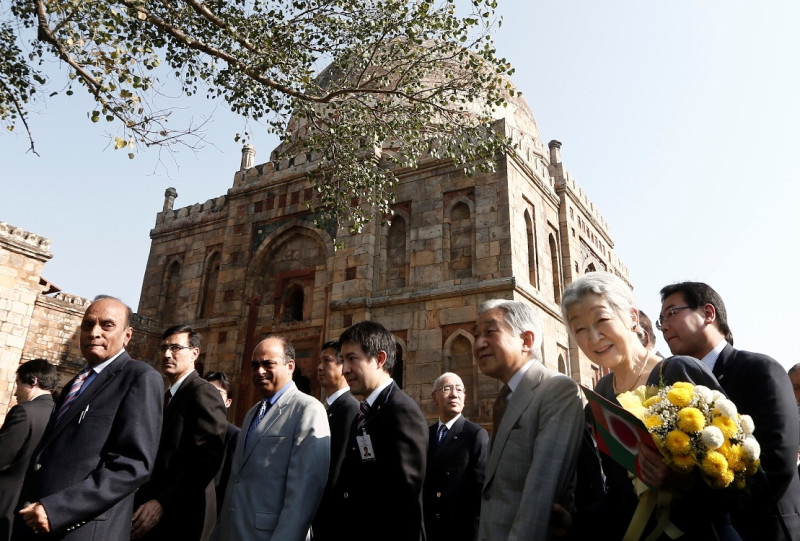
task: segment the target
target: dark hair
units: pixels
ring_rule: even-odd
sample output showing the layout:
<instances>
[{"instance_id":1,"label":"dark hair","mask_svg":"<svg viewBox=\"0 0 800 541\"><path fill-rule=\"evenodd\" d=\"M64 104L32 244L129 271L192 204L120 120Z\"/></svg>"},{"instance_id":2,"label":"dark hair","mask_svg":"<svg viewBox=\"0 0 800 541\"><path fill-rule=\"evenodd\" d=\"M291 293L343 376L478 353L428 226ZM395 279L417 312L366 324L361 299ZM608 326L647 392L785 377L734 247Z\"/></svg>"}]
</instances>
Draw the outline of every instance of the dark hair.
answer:
<instances>
[{"instance_id":1,"label":"dark hair","mask_svg":"<svg viewBox=\"0 0 800 541\"><path fill-rule=\"evenodd\" d=\"M366 355L370 358L377 357L379 351L384 351L386 354L386 360L383 366L384 371L391 374L394 366L396 353L396 342L393 336L384 326L379 323L371 321L362 321L351 326L344 331L339 339L339 346L347 342L351 342L359 344Z\"/></svg>"},{"instance_id":2,"label":"dark hair","mask_svg":"<svg viewBox=\"0 0 800 541\"><path fill-rule=\"evenodd\" d=\"M328 341L323 344L321 348L321 352L329 349L333 349L335 353L337 364L342 364L342 361L340 353L340 345L339 341L331 340L333 341Z\"/></svg>"},{"instance_id":3,"label":"dark hair","mask_svg":"<svg viewBox=\"0 0 800 541\"><path fill-rule=\"evenodd\" d=\"M38 382L38 386L43 390L53 392L56 388L58 383L57 368L44 359L34 359L21 364L18 368L16 373L22 383L32 386Z\"/></svg>"},{"instance_id":4,"label":"dark hair","mask_svg":"<svg viewBox=\"0 0 800 541\"><path fill-rule=\"evenodd\" d=\"M113 300L118 302L124 306L126 310L126 321L125 328L132 326L132 317L133 313L130 307L118 298L110 295L105 294L101 294L94 297L92 304L98 301L106 299Z\"/></svg>"},{"instance_id":5,"label":"dark hair","mask_svg":"<svg viewBox=\"0 0 800 541\"><path fill-rule=\"evenodd\" d=\"M656 342L656 336L653 330L652 322L648 316L641 310L638 310L639 326L642 332L639 335L640 340L646 348L651 339L654 345Z\"/></svg>"},{"instance_id":6,"label":"dark hair","mask_svg":"<svg viewBox=\"0 0 800 541\"><path fill-rule=\"evenodd\" d=\"M669 296L675 293L682 293L687 306L694 309L709 304L714 306L716 314L716 324L719 331L723 334L726 341L733 347L733 336L727 321L727 315L725 306L723 301L717 292L707 284L700 282L691 282L687 281L673 284L663 287L660 292L662 303Z\"/></svg>"},{"instance_id":7,"label":"dark hair","mask_svg":"<svg viewBox=\"0 0 800 541\"><path fill-rule=\"evenodd\" d=\"M800 370L800 363L797 363L788 370L788 374L790 375L799 370Z\"/></svg>"},{"instance_id":8,"label":"dark hair","mask_svg":"<svg viewBox=\"0 0 800 541\"><path fill-rule=\"evenodd\" d=\"M184 333L188 333L188 344L193 348L200 348L201 344L201 335L195 331L192 327L184 324L178 324L180 325L175 325L168 328L162 333L162 340L165 340L172 335Z\"/></svg>"},{"instance_id":9,"label":"dark hair","mask_svg":"<svg viewBox=\"0 0 800 541\"><path fill-rule=\"evenodd\" d=\"M221 384L226 393L227 397L231 399L233 398L232 387L229 377L225 373L221 372L211 372L205 376L206 381L210 382L217 381Z\"/></svg>"},{"instance_id":10,"label":"dark hair","mask_svg":"<svg viewBox=\"0 0 800 541\"><path fill-rule=\"evenodd\" d=\"M277 334L268 334L260 341L262 342L267 339L278 339L282 342L284 351L285 362L288 362L288 359L295 360L295 356L296 354L295 349L291 341L290 341L284 336Z\"/></svg>"}]
</instances>

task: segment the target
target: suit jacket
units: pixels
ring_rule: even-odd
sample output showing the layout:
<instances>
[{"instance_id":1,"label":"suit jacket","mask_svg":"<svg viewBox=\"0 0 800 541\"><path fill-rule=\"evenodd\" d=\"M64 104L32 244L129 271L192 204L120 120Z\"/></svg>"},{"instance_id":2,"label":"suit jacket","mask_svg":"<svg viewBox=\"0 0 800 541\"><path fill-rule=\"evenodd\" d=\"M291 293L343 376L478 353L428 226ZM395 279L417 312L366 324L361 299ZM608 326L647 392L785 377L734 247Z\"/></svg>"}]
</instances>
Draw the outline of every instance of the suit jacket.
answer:
<instances>
[{"instance_id":1,"label":"suit jacket","mask_svg":"<svg viewBox=\"0 0 800 541\"><path fill-rule=\"evenodd\" d=\"M455 422L441 442L437 443L438 422L430 426L425 483L423 490L423 501L427 541L437 541L451 539L467 541L477 539L480 514L480 501L484 475L484 468L489 446L489 437L487 431L478 425L465 419L462 414Z\"/></svg>"},{"instance_id":2,"label":"suit jacket","mask_svg":"<svg viewBox=\"0 0 800 541\"><path fill-rule=\"evenodd\" d=\"M142 538L148 541L162 540L171 541L178 539L193 540L208 539L215 525L217 513L215 489L213 480L222 462L223 440L227 425L225 406L217 389L193 371L183 381L164 412L159 448L151 477L136 493L135 508L152 499L158 500L164 510L160 521Z\"/></svg>"},{"instance_id":3,"label":"suit jacket","mask_svg":"<svg viewBox=\"0 0 800 541\"><path fill-rule=\"evenodd\" d=\"M371 439L376 461L362 462L356 438L358 421L353 419L346 451L340 474L333 489L332 513L340 518L340 529L350 527L357 536L375 536L384 540L417 541L424 538L424 531L421 494L425 475L428 429L425 419L418 405L393 382L378 395L367 416L364 429Z\"/></svg>"},{"instance_id":4,"label":"suit jacket","mask_svg":"<svg viewBox=\"0 0 800 541\"><path fill-rule=\"evenodd\" d=\"M800 539L800 479L797 474L796 463L799 437L798 412L791 383L785 370L773 359L765 355L737 350L727 344L717 359L713 371L720 384L741 413L751 415L755 424L755 436L761 447L761 464L763 471L748 480L750 496L739 511L734 514L734 524L745 540L786 540L781 523L785 524L792 540ZM782 522L777 515L782 515Z\"/></svg>"},{"instance_id":5,"label":"suit jacket","mask_svg":"<svg viewBox=\"0 0 800 541\"><path fill-rule=\"evenodd\" d=\"M8 413L0 432L0 493L0 541L6 541L10 539L14 516L24 477L30 458L46 427L54 406L52 395L48 393L41 395L30 401L14 406Z\"/></svg>"},{"instance_id":6,"label":"suit jacket","mask_svg":"<svg viewBox=\"0 0 800 541\"><path fill-rule=\"evenodd\" d=\"M148 477L153 467L158 447L162 417L163 381L160 374L147 364L133 359L124 351L103 370L74 401L57 423L53 416L30 461L20 498L21 502L40 502L46 510L53 533L48 539L113 541L130 539L134 492ZM38 539L17 514L13 534L15 540ZM54 407L57 412L63 396ZM64 388L71 388L72 380Z\"/></svg>"},{"instance_id":7,"label":"suit jacket","mask_svg":"<svg viewBox=\"0 0 800 541\"><path fill-rule=\"evenodd\" d=\"M314 540L335 539L341 537L342 529L346 522L342 517L331 513L334 508L331 504L333 497L333 488L339 477L347 446L353 421L357 416L359 411L359 403L350 392L345 392L328 407L327 414L331 435L331 457L326 488L313 523Z\"/></svg>"},{"instance_id":8,"label":"suit jacket","mask_svg":"<svg viewBox=\"0 0 800 541\"><path fill-rule=\"evenodd\" d=\"M275 540L284 541L304 541L306 535L323 493L328 472L330 457L330 432L324 409L318 400L299 391L292 381L289 387L268 410L245 448L245 437L239 437L234 455L231 472L220 520L212 538L221 541ZM246 431L258 409L258 403L246 413L242 427Z\"/></svg>"},{"instance_id":9,"label":"suit jacket","mask_svg":"<svg viewBox=\"0 0 800 541\"><path fill-rule=\"evenodd\" d=\"M547 539L552 505L557 502L569 510L573 510L573 494L575 487L575 468L584 421L581 401L577 384L571 379L543 366L540 362L534 362L525 373L520 383L507 402L505 413L494 437L485 471L480 518L479 539L487 540Z\"/></svg>"},{"instance_id":10,"label":"suit jacket","mask_svg":"<svg viewBox=\"0 0 800 541\"><path fill-rule=\"evenodd\" d=\"M221 511L227 485L230 475L233 457L240 432L240 428L231 423L227 423L227 429L224 437L223 454L221 466L214 479L215 485L215 492L217 507L217 516Z\"/></svg>"}]
</instances>

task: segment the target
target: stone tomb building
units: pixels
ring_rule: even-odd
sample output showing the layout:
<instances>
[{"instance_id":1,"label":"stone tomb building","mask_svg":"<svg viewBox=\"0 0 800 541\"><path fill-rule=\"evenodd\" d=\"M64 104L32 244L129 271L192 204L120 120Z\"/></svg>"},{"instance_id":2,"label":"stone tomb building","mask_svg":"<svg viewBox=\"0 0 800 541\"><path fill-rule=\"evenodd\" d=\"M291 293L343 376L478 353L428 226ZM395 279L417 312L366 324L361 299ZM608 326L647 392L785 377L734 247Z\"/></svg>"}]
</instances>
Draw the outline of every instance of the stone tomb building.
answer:
<instances>
[{"instance_id":1,"label":"stone tomb building","mask_svg":"<svg viewBox=\"0 0 800 541\"><path fill-rule=\"evenodd\" d=\"M377 216L358 235L344 233L337 239L346 247L335 250L332 233L313 227L314 192L305 175L318 164L304 156L254 165L255 149L245 145L241 167L225 195L187 207L174 209L175 189L167 189L163 210L157 214L137 315L161 328L181 321L196 327L205 337L200 369L232 374L236 393L234 419L239 424L248 408L259 399L251 385L250 354L257 342L267 333L281 333L297 346L297 366L310 381L312 393L319 395L315 366L322 343L337 336L352 323L367 319L381 322L396 336L399 362L393 377L430 417L435 416L430 399L432 382L442 371L458 372L468 387L465 414L479 422L491 425L491 408L500 384L480 374L471 353L478 304L491 298L521 299L534 305L544 327L543 358L546 365L590 386L601 374L569 340L558 306L564 286L587 271L608 270L629 281L627 268L617 258L607 222L562 165L559 141L543 144L533 116L523 97L516 97L494 126L515 140L517 150L496 157L496 172L469 177L451 163L430 158L422 160L417 169L396 171L399 181L392 217ZM155 362L155 340L150 340L141 357Z\"/></svg>"}]
</instances>

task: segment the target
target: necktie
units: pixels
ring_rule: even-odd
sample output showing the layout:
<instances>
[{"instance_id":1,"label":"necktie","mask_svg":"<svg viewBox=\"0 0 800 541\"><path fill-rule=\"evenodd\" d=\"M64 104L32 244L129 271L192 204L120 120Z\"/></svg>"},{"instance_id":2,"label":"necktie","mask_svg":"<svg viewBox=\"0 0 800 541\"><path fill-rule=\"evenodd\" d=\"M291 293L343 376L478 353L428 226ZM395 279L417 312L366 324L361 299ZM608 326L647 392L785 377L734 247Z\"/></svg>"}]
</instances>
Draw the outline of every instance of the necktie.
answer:
<instances>
[{"instance_id":1,"label":"necktie","mask_svg":"<svg viewBox=\"0 0 800 541\"><path fill-rule=\"evenodd\" d=\"M493 407L493 423L492 442L493 442L506 408L507 398L511 391L507 384L501 388Z\"/></svg>"},{"instance_id":2,"label":"necktie","mask_svg":"<svg viewBox=\"0 0 800 541\"><path fill-rule=\"evenodd\" d=\"M171 398L171 391L169 390L167 390L164 396L164 403L163 408L165 411L167 407Z\"/></svg>"},{"instance_id":3,"label":"necktie","mask_svg":"<svg viewBox=\"0 0 800 541\"><path fill-rule=\"evenodd\" d=\"M358 431L362 430L364 426L367 414L368 414L370 407L369 403L365 400L360 403L358 418Z\"/></svg>"},{"instance_id":4,"label":"necktie","mask_svg":"<svg viewBox=\"0 0 800 541\"><path fill-rule=\"evenodd\" d=\"M254 417L248 429L245 440L245 450L247 447L250 439L252 435L261 421L264 417L269 406L269 399L262 399L260 407L258 413Z\"/></svg>"},{"instance_id":5,"label":"necktie","mask_svg":"<svg viewBox=\"0 0 800 541\"><path fill-rule=\"evenodd\" d=\"M437 444L441 444L441 443L446 436L449 430L445 424L441 424L438 429L437 434Z\"/></svg>"},{"instance_id":6,"label":"necktie","mask_svg":"<svg viewBox=\"0 0 800 541\"><path fill-rule=\"evenodd\" d=\"M74 381L59 410L56 417L56 422L58 422L70 407L79 394L81 388L92 369L90 367L86 367L83 371L80 372Z\"/></svg>"}]
</instances>

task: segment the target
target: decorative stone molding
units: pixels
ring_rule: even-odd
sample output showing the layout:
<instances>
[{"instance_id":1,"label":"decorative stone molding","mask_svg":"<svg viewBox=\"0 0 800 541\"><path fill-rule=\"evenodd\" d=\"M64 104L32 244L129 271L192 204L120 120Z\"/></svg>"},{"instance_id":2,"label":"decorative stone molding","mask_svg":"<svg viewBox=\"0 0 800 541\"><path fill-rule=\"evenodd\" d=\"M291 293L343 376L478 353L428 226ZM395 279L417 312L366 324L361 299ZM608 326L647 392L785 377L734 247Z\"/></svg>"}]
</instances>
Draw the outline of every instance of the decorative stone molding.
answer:
<instances>
[{"instance_id":1,"label":"decorative stone molding","mask_svg":"<svg viewBox=\"0 0 800 541\"><path fill-rule=\"evenodd\" d=\"M52 258L52 254L50 251L50 239L24 230L16 227L5 222L0 222L0 243L11 250L40 261L46 261Z\"/></svg>"}]
</instances>

